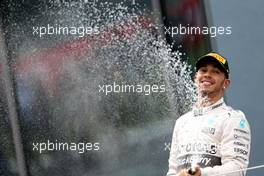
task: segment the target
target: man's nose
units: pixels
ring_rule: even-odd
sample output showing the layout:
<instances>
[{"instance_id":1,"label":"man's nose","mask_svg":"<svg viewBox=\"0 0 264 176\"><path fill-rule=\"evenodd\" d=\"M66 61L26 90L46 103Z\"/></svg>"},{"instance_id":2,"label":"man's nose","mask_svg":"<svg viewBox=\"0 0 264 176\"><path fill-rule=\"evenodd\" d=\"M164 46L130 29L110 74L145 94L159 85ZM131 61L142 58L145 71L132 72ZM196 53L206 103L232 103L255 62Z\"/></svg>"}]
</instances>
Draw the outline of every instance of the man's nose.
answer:
<instances>
[{"instance_id":1,"label":"man's nose","mask_svg":"<svg viewBox=\"0 0 264 176\"><path fill-rule=\"evenodd\" d=\"M203 76L207 77L211 77L211 75L209 71L208 71L206 72L205 72Z\"/></svg>"}]
</instances>

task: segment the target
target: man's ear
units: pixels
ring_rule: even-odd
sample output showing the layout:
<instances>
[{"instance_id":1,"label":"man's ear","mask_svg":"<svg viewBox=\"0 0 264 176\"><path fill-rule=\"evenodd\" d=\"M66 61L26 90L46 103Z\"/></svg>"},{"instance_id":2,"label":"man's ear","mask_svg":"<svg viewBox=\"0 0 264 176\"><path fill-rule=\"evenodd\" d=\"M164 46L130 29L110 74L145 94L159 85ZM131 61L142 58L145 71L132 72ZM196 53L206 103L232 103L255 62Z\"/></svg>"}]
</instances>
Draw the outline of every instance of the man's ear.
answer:
<instances>
[{"instance_id":1,"label":"man's ear","mask_svg":"<svg viewBox=\"0 0 264 176\"><path fill-rule=\"evenodd\" d=\"M226 89L230 86L230 79L225 79L223 88Z\"/></svg>"}]
</instances>

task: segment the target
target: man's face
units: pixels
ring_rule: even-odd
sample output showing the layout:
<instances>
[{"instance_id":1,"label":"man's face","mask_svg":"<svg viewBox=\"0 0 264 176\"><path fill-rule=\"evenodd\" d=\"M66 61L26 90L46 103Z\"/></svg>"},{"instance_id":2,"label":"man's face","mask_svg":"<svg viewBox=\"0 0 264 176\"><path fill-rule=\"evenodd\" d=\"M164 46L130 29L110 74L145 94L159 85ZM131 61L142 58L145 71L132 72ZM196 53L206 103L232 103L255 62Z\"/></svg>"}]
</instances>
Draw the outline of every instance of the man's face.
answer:
<instances>
[{"instance_id":1,"label":"man's face","mask_svg":"<svg viewBox=\"0 0 264 176\"><path fill-rule=\"evenodd\" d=\"M208 63L201 67L197 72L195 76L195 81L198 87L198 90L201 95L216 96L223 96L224 92L224 88L225 89L229 86L230 82L225 76L225 73L220 70L214 63Z\"/></svg>"}]
</instances>

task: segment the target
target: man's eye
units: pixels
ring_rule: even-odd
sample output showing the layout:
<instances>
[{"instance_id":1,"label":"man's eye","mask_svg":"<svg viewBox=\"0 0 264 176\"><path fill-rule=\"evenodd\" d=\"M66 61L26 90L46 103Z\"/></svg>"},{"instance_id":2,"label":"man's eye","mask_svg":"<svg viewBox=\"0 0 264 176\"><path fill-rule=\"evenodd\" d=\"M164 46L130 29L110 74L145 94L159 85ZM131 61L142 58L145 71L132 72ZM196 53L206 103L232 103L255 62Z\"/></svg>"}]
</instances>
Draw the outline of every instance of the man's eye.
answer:
<instances>
[{"instance_id":1,"label":"man's eye","mask_svg":"<svg viewBox=\"0 0 264 176\"><path fill-rule=\"evenodd\" d=\"M208 70L205 68L201 68L200 71L202 72L206 72Z\"/></svg>"},{"instance_id":2,"label":"man's eye","mask_svg":"<svg viewBox=\"0 0 264 176\"><path fill-rule=\"evenodd\" d=\"M217 74L220 74L220 72L221 71L217 70L212 71Z\"/></svg>"}]
</instances>

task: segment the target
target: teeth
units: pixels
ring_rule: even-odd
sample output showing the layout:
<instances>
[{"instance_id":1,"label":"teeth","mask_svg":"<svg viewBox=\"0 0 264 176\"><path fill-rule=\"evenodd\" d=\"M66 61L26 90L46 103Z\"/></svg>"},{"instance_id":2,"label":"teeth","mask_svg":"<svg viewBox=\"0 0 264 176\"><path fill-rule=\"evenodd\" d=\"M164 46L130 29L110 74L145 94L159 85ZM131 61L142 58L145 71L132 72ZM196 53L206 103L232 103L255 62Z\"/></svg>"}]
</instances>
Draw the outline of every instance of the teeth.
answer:
<instances>
[{"instance_id":1,"label":"teeth","mask_svg":"<svg viewBox=\"0 0 264 176\"><path fill-rule=\"evenodd\" d=\"M212 83L208 81L203 81L202 83L206 85L211 85Z\"/></svg>"}]
</instances>

